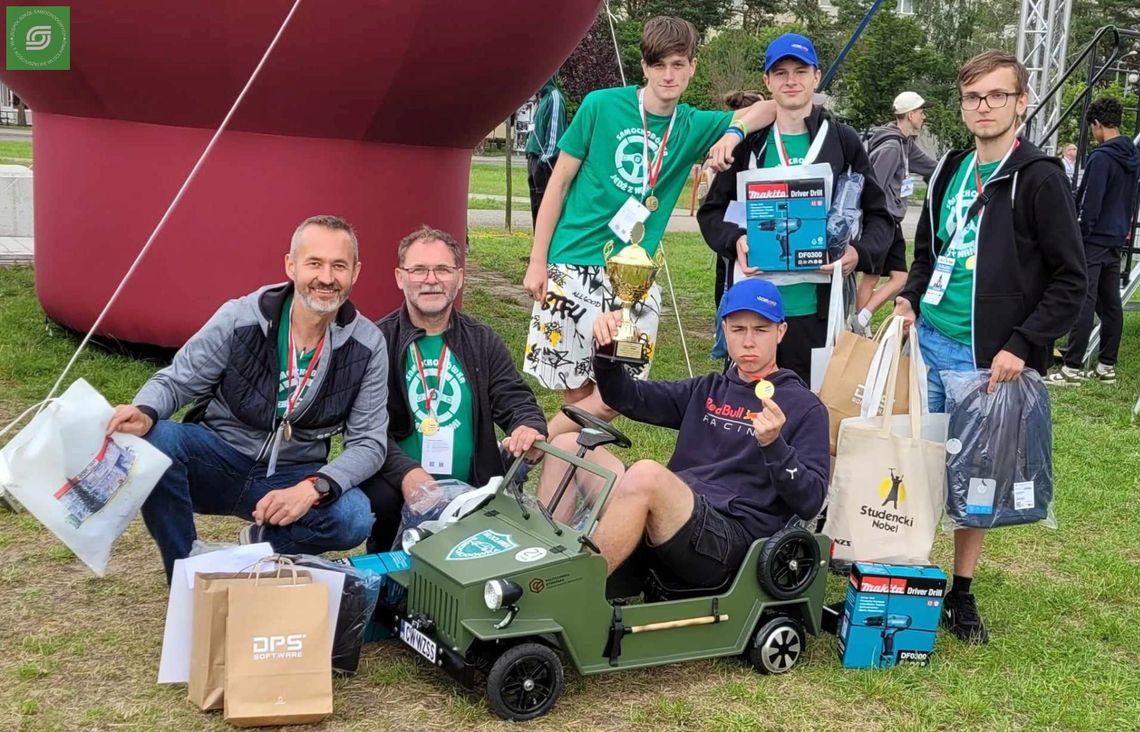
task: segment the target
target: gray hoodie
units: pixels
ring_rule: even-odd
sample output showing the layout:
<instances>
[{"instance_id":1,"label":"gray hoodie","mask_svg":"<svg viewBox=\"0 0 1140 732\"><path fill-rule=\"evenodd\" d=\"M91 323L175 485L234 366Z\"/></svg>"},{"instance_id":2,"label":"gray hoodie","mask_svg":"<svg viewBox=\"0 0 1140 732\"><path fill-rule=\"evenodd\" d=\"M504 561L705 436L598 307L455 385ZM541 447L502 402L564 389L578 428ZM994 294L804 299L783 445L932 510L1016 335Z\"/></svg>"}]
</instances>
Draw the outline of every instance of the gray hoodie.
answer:
<instances>
[{"instance_id":1,"label":"gray hoodie","mask_svg":"<svg viewBox=\"0 0 1140 732\"><path fill-rule=\"evenodd\" d=\"M886 194L888 212L899 222L906 215L907 203L901 196L901 187L905 175L919 176L928 181L935 169L937 162L928 156L916 143L914 137L905 137L894 121L872 129L866 144L868 153L877 181Z\"/></svg>"},{"instance_id":2,"label":"gray hoodie","mask_svg":"<svg viewBox=\"0 0 1140 732\"><path fill-rule=\"evenodd\" d=\"M258 462L269 460L278 423L276 408L280 374L277 340L285 300L293 291L292 282L268 286L224 304L176 354L171 365L158 371L138 392L133 403L156 420L166 419L191 402L198 402L183 421L198 421L243 454ZM387 438L387 354L383 336L376 325L358 313L351 302L345 302L330 325L308 387L297 402L292 439L280 443L277 460L282 464L326 461L332 436L344 432L344 451L317 472L331 482L335 497L377 472L385 461Z\"/></svg>"}]
</instances>

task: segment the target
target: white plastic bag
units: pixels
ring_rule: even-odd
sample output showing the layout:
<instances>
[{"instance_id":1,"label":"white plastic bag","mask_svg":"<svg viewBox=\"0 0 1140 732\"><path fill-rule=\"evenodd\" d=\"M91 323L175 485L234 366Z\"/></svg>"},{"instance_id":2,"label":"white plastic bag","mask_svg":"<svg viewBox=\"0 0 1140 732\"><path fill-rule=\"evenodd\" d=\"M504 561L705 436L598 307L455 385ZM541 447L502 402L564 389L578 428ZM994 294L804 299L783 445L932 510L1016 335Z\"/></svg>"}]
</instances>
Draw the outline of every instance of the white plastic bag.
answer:
<instances>
[{"instance_id":1,"label":"white plastic bag","mask_svg":"<svg viewBox=\"0 0 1140 732\"><path fill-rule=\"evenodd\" d=\"M118 433L105 438L105 430L113 411L111 405L87 382L79 378L58 398L50 403L0 451L0 485L50 530L99 577L104 575L112 545L139 511L143 502L172 461L142 438Z\"/></svg>"},{"instance_id":2,"label":"white plastic bag","mask_svg":"<svg viewBox=\"0 0 1140 732\"><path fill-rule=\"evenodd\" d=\"M841 267L837 262L831 274L827 333L824 345L811 351L811 381L810 388L813 393L819 394L827 368L839 334L845 329L846 321L843 292L844 288L844 280Z\"/></svg>"}]
</instances>

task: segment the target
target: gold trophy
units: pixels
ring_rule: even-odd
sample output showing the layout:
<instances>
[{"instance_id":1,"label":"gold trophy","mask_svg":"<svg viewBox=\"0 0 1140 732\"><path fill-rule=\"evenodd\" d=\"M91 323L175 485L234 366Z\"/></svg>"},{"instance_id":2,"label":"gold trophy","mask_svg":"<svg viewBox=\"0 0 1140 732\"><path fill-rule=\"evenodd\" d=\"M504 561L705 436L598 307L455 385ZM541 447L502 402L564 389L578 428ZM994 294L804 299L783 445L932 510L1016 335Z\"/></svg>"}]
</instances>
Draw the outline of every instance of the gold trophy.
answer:
<instances>
[{"instance_id":1,"label":"gold trophy","mask_svg":"<svg viewBox=\"0 0 1140 732\"><path fill-rule=\"evenodd\" d=\"M621 300L622 319L617 336L610 344L597 347L596 353L611 360L641 366L649 361L649 343L641 338L634 327L631 309L634 304L641 301L652 286L656 276L664 262L662 252L658 251L656 257L651 258L640 243L644 235L644 225L638 222L633 229L629 245L613 257L614 243L608 241L603 251L606 272L617 298Z\"/></svg>"}]
</instances>

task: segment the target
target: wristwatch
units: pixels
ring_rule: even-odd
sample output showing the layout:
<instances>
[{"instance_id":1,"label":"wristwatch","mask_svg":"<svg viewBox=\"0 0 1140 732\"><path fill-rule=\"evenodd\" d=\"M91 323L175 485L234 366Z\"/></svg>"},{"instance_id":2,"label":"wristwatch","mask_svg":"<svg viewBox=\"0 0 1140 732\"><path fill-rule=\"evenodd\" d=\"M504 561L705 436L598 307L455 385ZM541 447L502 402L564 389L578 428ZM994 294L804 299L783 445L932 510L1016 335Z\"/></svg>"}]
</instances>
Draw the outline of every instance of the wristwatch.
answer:
<instances>
[{"instance_id":1,"label":"wristwatch","mask_svg":"<svg viewBox=\"0 0 1140 732\"><path fill-rule=\"evenodd\" d=\"M311 481L318 495L318 501L313 505L318 506L327 503L332 494L332 486L327 478L317 475L306 477L306 479Z\"/></svg>"}]
</instances>

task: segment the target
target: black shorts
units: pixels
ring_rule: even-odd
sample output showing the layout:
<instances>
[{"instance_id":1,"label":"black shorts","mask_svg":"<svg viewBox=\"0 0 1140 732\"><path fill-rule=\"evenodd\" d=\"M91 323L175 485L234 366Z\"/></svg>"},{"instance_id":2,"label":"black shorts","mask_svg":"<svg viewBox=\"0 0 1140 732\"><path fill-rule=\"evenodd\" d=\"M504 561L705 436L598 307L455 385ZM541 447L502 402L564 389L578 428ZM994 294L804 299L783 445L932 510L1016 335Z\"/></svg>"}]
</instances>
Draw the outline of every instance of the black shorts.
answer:
<instances>
[{"instance_id":1,"label":"black shorts","mask_svg":"<svg viewBox=\"0 0 1140 732\"><path fill-rule=\"evenodd\" d=\"M687 585L695 587L717 587L735 574L752 543L752 539L738 521L712 507L703 495L694 493L694 506L691 516L675 535L661 544L653 545L646 538L643 548L650 558L652 566L662 566L672 575Z\"/></svg>"},{"instance_id":2,"label":"black shorts","mask_svg":"<svg viewBox=\"0 0 1140 732\"><path fill-rule=\"evenodd\" d=\"M906 259L906 241L900 223L896 222L895 227L894 239L893 239L881 269L873 274L884 276L892 272L907 272L908 270Z\"/></svg>"}]
</instances>

